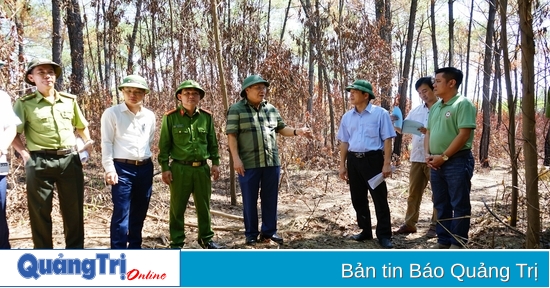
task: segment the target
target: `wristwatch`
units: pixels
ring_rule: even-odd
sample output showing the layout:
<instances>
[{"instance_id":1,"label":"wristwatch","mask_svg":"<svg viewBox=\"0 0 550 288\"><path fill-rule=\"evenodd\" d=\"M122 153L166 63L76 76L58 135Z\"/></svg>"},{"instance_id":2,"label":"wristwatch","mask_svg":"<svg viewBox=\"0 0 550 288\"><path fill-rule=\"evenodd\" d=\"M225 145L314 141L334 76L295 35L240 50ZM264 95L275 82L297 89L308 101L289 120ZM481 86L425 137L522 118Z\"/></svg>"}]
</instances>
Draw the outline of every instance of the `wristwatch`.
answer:
<instances>
[{"instance_id":1,"label":"wristwatch","mask_svg":"<svg viewBox=\"0 0 550 288\"><path fill-rule=\"evenodd\" d=\"M443 154L441 156L443 160L443 161L447 161L449 158L447 155Z\"/></svg>"}]
</instances>

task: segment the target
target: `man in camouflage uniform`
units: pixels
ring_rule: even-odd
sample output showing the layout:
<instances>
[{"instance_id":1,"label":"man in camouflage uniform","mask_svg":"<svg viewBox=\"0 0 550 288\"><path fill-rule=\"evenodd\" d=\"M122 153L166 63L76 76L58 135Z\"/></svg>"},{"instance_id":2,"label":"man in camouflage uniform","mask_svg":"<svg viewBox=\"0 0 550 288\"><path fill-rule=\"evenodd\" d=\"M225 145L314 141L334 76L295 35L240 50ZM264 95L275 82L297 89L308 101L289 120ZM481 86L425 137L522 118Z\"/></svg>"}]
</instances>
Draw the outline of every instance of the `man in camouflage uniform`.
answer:
<instances>
[{"instance_id":1,"label":"man in camouflage uniform","mask_svg":"<svg viewBox=\"0 0 550 288\"><path fill-rule=\"evenodd\" d=\"M170 215L169 226L171 241L170 248L183 248L185 239L184 224L184 215L190 195L193 194L194 202L197 214L199 231L198 242L204 249L219 249L223 247L212 241L214 233L211 227L210 205L211 191L211 175L215 181L219 178L219 164L220 160L213 118L210 112L198 107L199 100L206 94L199 84L192 80L185 80L177 89L175 94L177 99L181 102L181 106L165 113L162 120L158 160L162 170L162 180L170 186ZM212 160L212 168L207 165L207 159Z\"/></svg>"},{"instance_id":2,"label":"man in camouflage uniform","mask_svg":"<svg viewBox=\"0 0 550 288\"><path fill-rule=\"evenodd\" d=\"M75 249L84 248L83 202L84 186L82 164L75 146L76 142L74 128L89 148L91 142L88 124L80 109L75 95L56 91L54 87L56 80L61 74L61 68L58 64L47 59L36 59L30 62L24 79L28 84L36 86L37 90L16 100L14 111L23 124L17 126L17 135L14 140L13 145L23 158L25 164L28 205L34 248L41 249L53 249L51 212L54 186L57 186L60 210L64 223L65 244L67 249ZM26 140L25 146L19 135L24 133Z\"/></svg>"}]
</instances>

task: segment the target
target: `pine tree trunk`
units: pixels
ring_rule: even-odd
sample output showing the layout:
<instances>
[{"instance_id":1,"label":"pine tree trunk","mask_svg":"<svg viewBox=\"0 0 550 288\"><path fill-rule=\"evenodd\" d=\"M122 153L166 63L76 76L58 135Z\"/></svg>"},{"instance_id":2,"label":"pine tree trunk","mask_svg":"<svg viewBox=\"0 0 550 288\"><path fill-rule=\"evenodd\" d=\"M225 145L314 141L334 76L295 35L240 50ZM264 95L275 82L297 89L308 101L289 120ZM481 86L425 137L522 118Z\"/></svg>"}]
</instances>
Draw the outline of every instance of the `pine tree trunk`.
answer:
<instances>
[{"instance_id":1,"label":"pine tree trunk","mask_svg":"<svg viewBox=\"0 0 550 288\"><path fill-rule=\"evenodd\" d=\"M537 157L535 108L534 77L534 59L535 51L533 25L532 1L528 0L519 0L519 11L522 58L522 111L523 115L522 120L522 127L523 147L525 163L525 174L527 205L527 214L526 249L540 248L540 207L538 191Z\"/></svg>"},{"instance_id":2,"label":"pine tree trunk","mask_svg":"<svg viewBox=\"0 0 550 288\"><path fill-rule=\"evenodd\" d=\"M495 0L489 0L489 14L486 32L484 59L484 65L482 97L482 111L483 117L482 130L482 134L480 142L479 160L482 167L489 167L488 155L489 155L490 134L491 128L491 116L490 93L490 83L492 72L493 47L494 25L495 15L496 13Z\"/></svg>"}]
</instances>

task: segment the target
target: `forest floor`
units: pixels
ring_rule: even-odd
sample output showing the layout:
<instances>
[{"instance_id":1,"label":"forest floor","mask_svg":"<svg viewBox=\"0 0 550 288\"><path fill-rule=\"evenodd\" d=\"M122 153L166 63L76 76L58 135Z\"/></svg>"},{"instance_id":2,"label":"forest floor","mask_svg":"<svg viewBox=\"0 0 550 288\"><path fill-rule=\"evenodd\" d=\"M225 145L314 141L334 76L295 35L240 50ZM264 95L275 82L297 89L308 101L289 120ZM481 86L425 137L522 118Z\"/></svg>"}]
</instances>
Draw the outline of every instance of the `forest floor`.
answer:
<instances>
[{"instance_id":1,"label":"forest floor","mask_svg":"<svg viewBox=\"0 0 550 288\"><path fill-rule=\"evenodd\" d=\"M241 194L237 186L237 204L232 206L229 188L229 168L224 166L220 180L213 182L211 207L213 211L212 220L215 233L214 241L224 245L229 249L381 249L376 240L357 242L347 238L359 231L347 184L338 177L336 164L331 170L301 168L297 165L290 165L282 170L278 208L278 232L286 242L280 246L273 242L260 243L254 247L246 246L243 231ZM499 164L483 169L476 165L471 192L472 214L468 245L469 249L522 249L525 245L526 217L524 189L520 187L520 195L517 227L513 228L507 227L510 211L511 178L508 164ZM111 213L110 187L105 185L102 177L103 173L99 159L92 159L85 167L85 248L109 248L109 229ZM10 229L10 242L13 248L33 248L25 194L24 173L19 160L15 159L9 182L8 199L8 221ZM160 175L156 175L150 207L143 229L143 247L153 249L169 248L168 220L169 202L169 189L161 180ZM409 162L404 160L391 179L387 179L393 231L403 224L407 203ZM396 249L427 249L437 240L425 237L432 211L430 188L428 184L422 203L417 233L406 235L397 235L392 238ZM541 247L548 248L550 216L548 212L549 188L543 183L540 191L542 242ZM197 240L195 209L188 208L186 214L186 249L200 249ZM64 248L63 228L58 203L55 196L53 218L55 248ZM370 200L373 230L376 225L375 209Z\"/></svg>"}]
</instances>

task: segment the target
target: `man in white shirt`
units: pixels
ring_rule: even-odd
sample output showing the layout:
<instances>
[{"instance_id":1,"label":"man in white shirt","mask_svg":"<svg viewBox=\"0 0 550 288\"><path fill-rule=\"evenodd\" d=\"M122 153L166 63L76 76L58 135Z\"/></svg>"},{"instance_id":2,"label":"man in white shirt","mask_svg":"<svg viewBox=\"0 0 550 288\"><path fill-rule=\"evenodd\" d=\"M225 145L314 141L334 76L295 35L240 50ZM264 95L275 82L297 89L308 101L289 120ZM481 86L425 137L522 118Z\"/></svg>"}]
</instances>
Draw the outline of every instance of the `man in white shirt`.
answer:
<instances>
[{"instance_id":1,"label":"man in white shirt","mask_svg":"<svg viewBox=\"0 0 550 288\"><path fill-rule=\"evenodd\" d=\"M10 95L0 89L0 115L3 115L0 118L0 207L1 205L0 214L0 249L10 249L9 238L9 229L7 224L6 213L7 176L9 171L9 165L7 161L8 148L16 135L16 127L21 123L19 119L15 114L12 108ZM4 62L0 60L0 68L4 67Z\"/></svg>"},{"instance_id":2,"label":"man in white shirt","mask_svg":"<svg viewBox=\"0 0 550 288\"><path fill-rule=\"evenodd\" d=\"M407 201L407 209L405 219L405 223L397 230L393 234L403 234L416 233L417 229L416 225L418 221L419 217L420 206L423 194L430 178L430 168L426 165L424 147L424 137L430 109L433 104L438 100L433 91L433 83L431 77L421 77L415 84L416 89L424 103L421 104L411 110L405 120L413 120L422 123L423 127L419 128L421 135L412 134L412 147L410 157L411 166L409 176L409 195ZM437 237L436 230L435 232L437 215L434 208L429 229L425 235L429 238L433 238ZM401 128L395 128L397 132L402 133Z\"/></svg>"},{"instance_id":3,"label":"man in white shirt","mask_svg":"<svg viewBox=\"0 0 550 288\"><path fill-rule=\"evenodd\" d=\"M123 79L123 83L117 87L124 94L124 103L105 109L101 119L101 135L102 163L105 170L105 180L111 187L113 207L113 212L110 229L111 249L140 249L142 242L141 232L147 212L152 191L153 169L151 146L155 133L156 121L154 113L150 110L143 107L143 100L149 89L145 79L136 75L129 75Z\"/></svg>"}]
</instances>

